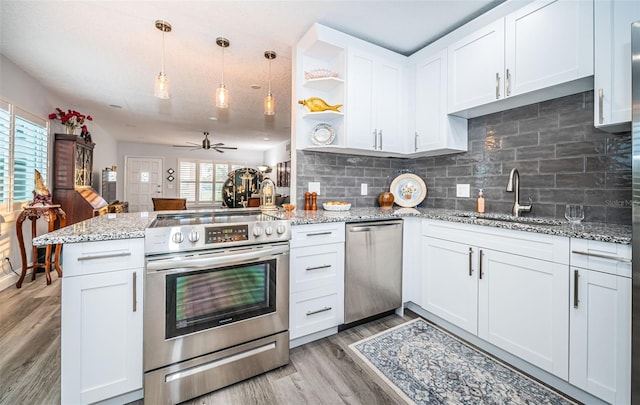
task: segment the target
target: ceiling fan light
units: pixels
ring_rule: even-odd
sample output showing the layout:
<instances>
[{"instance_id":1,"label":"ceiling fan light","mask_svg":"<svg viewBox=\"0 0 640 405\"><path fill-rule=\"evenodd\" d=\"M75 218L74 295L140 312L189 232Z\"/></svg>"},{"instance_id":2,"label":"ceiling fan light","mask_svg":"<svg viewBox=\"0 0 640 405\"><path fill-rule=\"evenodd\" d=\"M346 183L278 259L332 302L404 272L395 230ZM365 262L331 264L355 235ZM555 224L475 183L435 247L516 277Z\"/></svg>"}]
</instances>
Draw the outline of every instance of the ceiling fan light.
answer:
<instances>
[{"instance_id":1,"label":"ceiling fan light","mask_svg":"<svg viewBox=\"0 0 640 405\"><path fill-rule=\"evenodd\" d=\"M167 77L164 72L160 72L156 78L155 83L154 96L161 99L169 99L169 82Z\"/></svg>"},{"instance_id":2,"label":"ceiling fan light","mask_svg":"<svg viewBox=\"0 0 640 405\"><path fill-rule=\"evenodd\" d=\"M216 107L219 108L227 108L229 107L228 102L228 91L224 84L221 84L216 90Z\"/></svg>"},{"instance_id":3,"label":"ceiling fan light","mask_svg":"<svg viewBox=\"0 0 640 405\"><path fill-rule=\"evenodd\" d=\"M275 99L270 92L265 98L264 101L264 114L267 115L274 115L275 113Z\"/></svg>"}]
</instances>

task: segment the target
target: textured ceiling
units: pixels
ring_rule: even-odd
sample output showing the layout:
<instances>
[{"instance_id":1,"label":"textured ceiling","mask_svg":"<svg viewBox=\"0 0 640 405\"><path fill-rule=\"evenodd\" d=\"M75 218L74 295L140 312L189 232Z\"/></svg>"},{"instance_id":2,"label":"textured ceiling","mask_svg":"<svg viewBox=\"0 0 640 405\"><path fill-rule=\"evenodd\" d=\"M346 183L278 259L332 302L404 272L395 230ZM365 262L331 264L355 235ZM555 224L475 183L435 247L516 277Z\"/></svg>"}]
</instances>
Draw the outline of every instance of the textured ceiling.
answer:
<instances>
[{"instance_id":1,"label":"textured ceiling","mask_svg":"<svg viewBox=\"0 0 640 405\"><path fill-rule=\"evenodd\" d=\"M0 52L52 91L68 101L81 112L93 115L96 123L118 139L137 142L172 144L201 141L203 131L212 132L212 140L248 150L264 150L290 138L291 74L292 47L315 21L401 53L408 55L502 1L496 0L351 1L116 1L59 1L0 0ZM153 97L153 82L161 67L162 34L154 27L154 20L163 19L171 23L173 30L165 35L165 70L170 82L171 99L162 100ZM230 93L229 111L216 111L213 96L222 74L222 53L214 40L220 36L228 37L231 46L225 50L224 81ZM272 91L277 102L276 116L263 116L263 99L267 92L269 63L264 57L265 50L274 50L278 56L272 63Z\"/></svg>"}]
</instances>

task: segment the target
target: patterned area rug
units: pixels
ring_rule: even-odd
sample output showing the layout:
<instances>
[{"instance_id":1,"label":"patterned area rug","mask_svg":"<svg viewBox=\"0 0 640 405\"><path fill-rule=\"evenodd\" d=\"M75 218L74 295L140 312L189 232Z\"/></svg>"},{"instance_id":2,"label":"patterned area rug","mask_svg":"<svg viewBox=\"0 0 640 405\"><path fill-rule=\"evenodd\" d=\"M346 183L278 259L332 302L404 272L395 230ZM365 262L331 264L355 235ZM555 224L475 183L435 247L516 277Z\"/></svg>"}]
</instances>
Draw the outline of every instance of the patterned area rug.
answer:
<instances>
[{"instance_id":1,"label":"patterned area rug","mask_svg":"<svg viewBox=\"0 0 640 405\"><path fill-rule=\"evenodd\" d=\"M350 345L351 349L409 403L434 405L439 404L575 404L546 387L496 360L462 342L451 335L418 318Z\"/></svg>"}]
</instances>

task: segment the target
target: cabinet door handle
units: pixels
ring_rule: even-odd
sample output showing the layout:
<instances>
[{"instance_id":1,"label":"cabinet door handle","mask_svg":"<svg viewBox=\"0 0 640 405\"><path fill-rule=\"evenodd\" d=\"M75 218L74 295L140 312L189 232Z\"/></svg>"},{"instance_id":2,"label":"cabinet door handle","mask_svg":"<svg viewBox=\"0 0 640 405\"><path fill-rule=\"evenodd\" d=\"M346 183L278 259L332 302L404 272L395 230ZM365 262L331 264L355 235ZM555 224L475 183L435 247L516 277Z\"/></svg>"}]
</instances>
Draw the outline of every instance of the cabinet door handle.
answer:
<instances>
[{"instance_id":1,"label":"cabinet door handle","mask_svg":"<svg viewBox=\"0 0 640 405\"><path fill-rule=\"evenodd\" d=\"M320 265L322 266L308 267L307 266L306 271L320 270L321 269L329 268L332 266L330 265Z\"/></svg>"},{"instance_id":2,"label":"cabinet door handle","mask_svg":"<svg viewBox=\"0 0 640 405\"><path fill-rule=\"evenodd\" d=\"M612 260L624 263L631 263L632 260L628 258L622 258L614 256L602 254L586 252L572 250L571 253L574 254L586 256L590 256L592 257L605 259Z\"/></svg>"},{"instance_id":3,"label":"cabinet door handle","mask_svg":"<svg viewBox=\"0 0 640 405\"><path fill-rule=\"evenodd\" d=\"M499 79L500 81L499 73L496 73L496 82L495 86L496 90L496 99L499 99L500 97L500 90Z\"/></svg>"},{"instance_id":4,"label":"cabinet door handle","mask_svg":"<svg viewBox=\"0 0 640 405\"><path fill-rule=\"evenodd\" d=\"M603 124L604 120L603 111L603 98L604 100L603 89L601 88L599 89L598 90L598 97L599 119L599 124Z\"/></svg>"},{"instance_id":5,"label":"cabinet door handle","mask_svg":"<svg viewBox=\"0 0 640 405\"><path fill-rule=\"evenodd\" d=\"M379 137L379 150L382 150L383 149L382 142L382 130L380 130L378 131Z\"/></svg>"},{"instance_id":6,"label":"cabinet door handle","mask_svg":"<svg viewBox=\"0 0 640 405\"><path fill-rule=\"evenodd\" d=\"M473 262L473 250L470 246L468 255L469 261L469 276L472 276L473 268L472 270Z\"/></svg>"},{"instance_id":7,"label":"cabinet door handle","mask_svg":"<svg viewBox=\"0 0 640 405\"><path fill-rule=\"evenodd\" d=\"M510 84L511 79L510 70L508 69L506 69L506 96L510 96L511 92L511 82Z\"/></svg>"},{"instance_id":8,"label":"cabinet door handle","mask_svg":"<svg viewBox=\"0 0 640 405\"><path fill-rule=\"evenodd\" d=\"M415 133L414 140L414 151L417 152L419 148L419 135L416 131Z\"/></svg>"},{"instance_id":9,"label":"cabinet door handle","mask_svg":"<svg viewBox=\"0 0 640 405\"><path fill-rule=\"evenodd\" d=\"M377 140L377 132L374 128L373 133L373 149L376 150L378 149Z\"/></svg>"},{"instance_id":10,"label":"cabinet door handle","mask_svg":"<svg viewBox=\"0 0 640 405\"><path fill-rule=\"evenodd\" d=\"M324 312L332 310L332 307L325 307L323 308L318 310L312 311L308 311L306 314L306 316L308 316Z\"/></svg>"},{"instance_id":11,"label":"cabinet door handle","mask_svg":"<svg viewBox=\"0 0 640 405\"><path fill-rule=\"evenodd\" d=\"M574 291L573 304L574 308L578 308L579 300L578 284L579 278L579 272L578 270L574 270Z\"/></svg>"},{"instance_id":12,"label":"cabinet door handle","mask_svg":"<svg viewBox=\"0 0 640 405\"><path fill-rule=\"evenodd\" d=\"M131 252L129 251L122 251L118 252L114 252L110 253L100 254L81 256L77 258L77 261L84 261L100 259L111 258L120 257L131 256Z\"/></svg>"},{"instance_id":13,"label":"cabinet door handle","mask_svg":"<svg viewBox=\"0 0 640 405\"><path fill-rule=\"evenodd\" d=\"M137 273L135 272L133 272L132 276L133 296L133 312L136 312L137 310Z\"/></svg>"},{"instance_id":14,"label":"cabinet door handle","mask_svg":"<svg viewBox=\"0 0 640 405\"><path fill-rule=\"evenodd\" d=\"M318 236L329 235L333 233L330 231L326 232L310 233L308 233L305 235L308 237Z\"/></svg>"},{"instance_id":15,"label":"cabinet door handle","mask_svg":"<svg viewBox=\"0 0 640 405\"><path fill-rule=\"evenodd\" d=\"M480 250L479 253L479 279L482 279L483 275L483 250Z\"/></svg>"}]
</instances>

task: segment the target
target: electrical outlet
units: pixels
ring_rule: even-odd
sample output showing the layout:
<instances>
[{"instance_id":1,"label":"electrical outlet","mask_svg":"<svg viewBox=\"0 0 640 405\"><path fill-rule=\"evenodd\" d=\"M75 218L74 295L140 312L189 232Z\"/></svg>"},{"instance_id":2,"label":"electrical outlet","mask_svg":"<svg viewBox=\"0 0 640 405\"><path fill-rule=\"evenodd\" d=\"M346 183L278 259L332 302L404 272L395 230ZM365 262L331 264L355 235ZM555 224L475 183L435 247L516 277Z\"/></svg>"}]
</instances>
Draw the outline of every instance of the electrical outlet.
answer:
<instances>
[{"instance_id":1,"label":"electrical outlet","mask_svg":"<svg viewBox=\"0 0 640 405\"><path fill-rule=\"evenodd\" d=\"M470 185L468 184L457 184L456 195L456 197L470 197Z\"/></svg>"},{"instance_id":2,"label":"electrical outlet","mask_svg":"<svg viewBox=\"0 0 640 405\"><path fill-rule=\"evenodd\" d=\"M361 195L367 195L368 193L368 185L366 183L362 183L361 186Z\"/></svg>"},{"instance_id":3,"label":"electrical outlet","mask_svg":"<svg viewBox=\"0 0 640 405\"><path fill-rule=\"evenodd\" d=\"M308 192L313 193L311 192L316 192L319 196L320 192L320 182L309 182L308 185Z\"/></svg>"}]
</instances>

